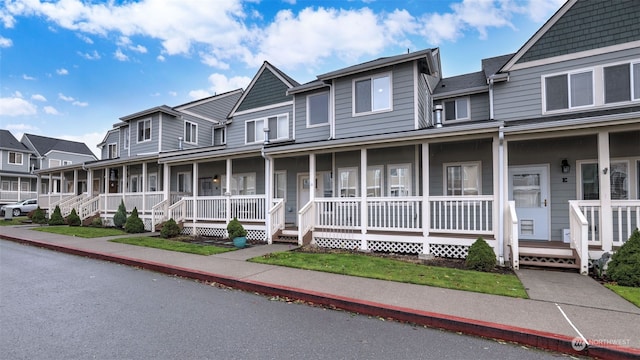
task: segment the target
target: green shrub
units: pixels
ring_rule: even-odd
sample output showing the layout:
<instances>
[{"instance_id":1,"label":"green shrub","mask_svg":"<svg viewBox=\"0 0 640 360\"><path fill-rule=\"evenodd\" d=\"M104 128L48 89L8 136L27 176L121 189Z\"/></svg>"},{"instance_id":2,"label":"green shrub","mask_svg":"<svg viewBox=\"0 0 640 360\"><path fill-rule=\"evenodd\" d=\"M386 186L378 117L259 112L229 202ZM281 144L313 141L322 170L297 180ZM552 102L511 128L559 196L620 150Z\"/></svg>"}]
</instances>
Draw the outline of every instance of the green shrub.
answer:
<instances>
[{"instance_id":1,"label":"green shrub","mask_svg":"<svg viewBox=\"0 0 640 360\"><path fill-rule=\"evenodd\" d=\"M234 238L239 237L244 237L247 235L247 231L246 231L241 223L234 217L235 218L228 223L227 228L229 239L233 240Z\"/></svg>"},{"instance_id":2,"label":"green shrub","mask_svg":"<svg viewBox=\"0 0 640 360\"><path fill-rule=\"evenodd\" d=\"M62 217L61 212L59 206L56 206L53 213L50 218L48 224L51 225L65 225L66 223L64 218Z\"/></svg>"},{"instance_id":3,"label":"green shrub","mask_svg":"<svg viewBox=\"0 0 640 360\"><path fill-rule=\"evenodd\" d=\"M47 220L45 216L45 212L38 206L36 210L33 211L32 218L31 218L33 223L38 224L46 224Z\"/></svg>"},{"instance_id":4,"label":"green shrub","mask_svg":"<svg viewBox=\"0 0 640 360\"><path fill-rule=\"evenodd\" d=\"M122 228L125 224L127 220L126 209L124 202L121 199L121 203L118 208L118 209L113 218L113 222L115 227L120 228Z\"/></svg>"},{"instance_id":5,"label":"green shrub","mask_svg":"<svg viewBox=\"0 0 640 360\"><path fill-rule=\"evenodd\" d=\"M480 236L471 246L468 251L468 255L465 262L465 267L468 269L489 272L495 267L496 263L496 257L494 252L491 246Z\"/></svg>"},{"instance_id":6,"label":"green shrub","mask_svg":"<svg viewBox=\"0 0 640 360\"><path fill-rule=\"evenodd\" d=\"M124 226L124 230L128 233L143 233L145 230L143 221L139 218L137 210L138 209L134 207L134 208L130 216L128 217Z\"/></svg>"},{"instance_id":7,"label":"green shrub","mask_svg":"<svg viewBox=\"0 0 640 360\"><path fill-rule=\"evenodd\" d=\"M160 233L162 238L170 238L178 236L181 232L180 228L173 218L170 218L168 221L163 224L162 228Z\"/></svg>"},{"instance_id":8,"label":"green shrub","mask_svg":"<svg viewBox=\"0 0 640 360\"><path fill-rule=\"evenodd\" d=\"M74 207L71 212L67 217L66 219L66 223L70 226L80 226L81 224L81 220L76 211Z\"/></svg>"},{"instance_id":9,"label":"green shrub","mask_svg":"<svg viewBox=\"0 0 640 360\"><path fill-rule=\"evenodd\" d=\"M640 287L640 231L636 228L630 237L612 256L606 272L608 277L622 286Z\"/></svg>"},{"instance_id":10,"label":"green shrub","mask_svg":"<svg viewBox=\"0 0 640 360\"><path fill-rule=\"evenodd\" d=\"M96 217L92 219L91 224L92 227L103 227L102 219L100 217Z\"/></svg>"}]
</instances>

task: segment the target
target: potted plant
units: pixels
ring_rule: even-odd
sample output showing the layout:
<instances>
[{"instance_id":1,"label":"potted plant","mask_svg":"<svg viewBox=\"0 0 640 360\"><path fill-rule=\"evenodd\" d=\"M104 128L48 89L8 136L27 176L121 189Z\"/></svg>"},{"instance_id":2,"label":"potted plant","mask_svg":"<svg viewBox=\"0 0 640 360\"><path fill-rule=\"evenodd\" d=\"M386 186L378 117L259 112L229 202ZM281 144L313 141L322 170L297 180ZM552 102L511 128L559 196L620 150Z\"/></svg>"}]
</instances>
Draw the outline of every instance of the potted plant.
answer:
<instances>
[{"instance_id":1,"label":"potted plant","mask_svg":"<svg viewBox=\"0 0 640 360\"><path fill-rule=\"evenodd\" d=\"M228 236L232 240L234 245L238 248L244 248L246 245L246 238L247 232L241 223L234 217L227 226Z\"/></svg>"}]
</instances>

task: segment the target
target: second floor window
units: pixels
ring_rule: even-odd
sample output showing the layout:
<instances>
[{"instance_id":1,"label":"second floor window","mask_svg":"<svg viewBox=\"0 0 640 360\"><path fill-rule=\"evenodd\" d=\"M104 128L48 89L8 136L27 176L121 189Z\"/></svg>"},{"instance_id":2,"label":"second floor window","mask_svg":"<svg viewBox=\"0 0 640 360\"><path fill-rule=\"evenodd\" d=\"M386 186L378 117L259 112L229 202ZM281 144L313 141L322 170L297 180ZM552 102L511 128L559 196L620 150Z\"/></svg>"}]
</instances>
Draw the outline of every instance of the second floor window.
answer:
<instances>
[{"instance_id":1,"label":"second floor window","mask_svg":"<svg viewBox=\"0 0 640 360\"><path fill-rule=\"evenodd\" d=\"M138 121L138 142L142 142L151 140L151 119L145 119L147 120L142 120Z\"/></svg>"},{"instance_id":2,"label":"second floor window","mask_svg":"<svg viewBox=\"0 0 640 360\"><path fill-rule=\"evenodd\" d=\"M52 168L61 166L61 161L58 159L49 159L49 168Z\"/></svg>"},{"instance_id":3,"label":"second floor window","mask_svg":"<svg viewBox=\"0 0 640 360\"><path fill-rule=\"evenodd\" d=\"M605 104L611 103L628 101L640 99L640 63L631 64L629 63L618 65L603 67L604 77Z\"/></svg>"},{"instance_id":4,"label":"second floor window","mask_svg":"<svg viewBox=\"0 0 640 360\"><path fill-rule=\"evenodd\" d=\"M444 112L445 120L458 120L469 119L469 98L465 98L467 97L453 100L445 101L444 104Z\"/></svg>"},{"instance_id":5,"label":"second floor window","mask_svg":"<svg viewBox=\"0 0 640 360\"><path fill-rule=\"evenodd\" d=\"M224 127L220 127L218 128L214 128L213 137L213 145L222 145L226 144L226 128Z\"/></svg>"},{"instance_id":6,"label":"second floor window","mask_svg":"<svg viewBox=\"0 0 640 360\"><path fill-rule=\"evenodd\" d=\"M14 152L9 152L8 155L8 160L9 164L18 165L22 165L23 163L23 155L22 153Z\"/></svg>"},{"instance_id":7,"label":"second floor window","mask_svg":"<svg viewBox=\"0 0 640 360\"><path fill-rule=\"evenodd\" d=\"M246 144L264 142L265 127L269 130L269 140L285 139L289 139L289 118L288 114L281 114L276 116L248 121L246 123Z\"/></svg>"},{"instance_id":8,"label":"second floor window","mask_svg":"<svg viewBox=\"0 0 640 360\"><path fill-rule=\"evenodd\" d=\"M118 157L117 150L117 144L115 143L111 143L113 144L108 144L108 154L107 154L109 159L114 159Z\"/></svg>"},{"instance_id":9,"label":"second floor window","mask_svg":"<svg viewBox=\"0 0 640 360\"><path fill-rule=\"evenodd\" d=\"M130 140L130 134L129 127L125 127L123 130L123 145L124 149L128 149L129 148Z\"/></svg>"},{"instance_id":10,"label":"second floor window","mask_svg":"<svg viewBox=\"0 0 640 360\"><path fill-rule=\"evenodd\" d=\"M353 84L354 102L354 114L360 114L379 111L391 110L391 101L392 97L391 88L391 77L388 73L383 75L373 76L369 78L355 80Z\"/></svg>"},{"instance_id":11,"label":"second floor window","mask_svg":"<svg viewBox=\"0 0 640 360\"><path fill-rule=\"evenodd\" d=\"M329 92L326 92L318 94L310 95L307 98L307 125L308 127L320 125L324 125L328 124L329 120Z\"/></svg>"},{"instance_id":12,"label":"second floor window","mask_svg":"<svg viewBox=\"0 0 640 360\"><path fill-rule=\"evenodd\" d=\"M548 76L544 80L546 111L563 110L584 106L589 106L594 104L593 87L593 71L589 70L580 72Z\"/></svg>"},{"instance_id":13,"label":"second floor window","mask_svg":"<svg viewBox=\"0 0 640 360\"><path fill-rule=\"evenodd\" d=\"M197 124L187 121L186 120L185 125L184 136L185 142L192 143L197 143Z\"/></svg>"}]
</instances>

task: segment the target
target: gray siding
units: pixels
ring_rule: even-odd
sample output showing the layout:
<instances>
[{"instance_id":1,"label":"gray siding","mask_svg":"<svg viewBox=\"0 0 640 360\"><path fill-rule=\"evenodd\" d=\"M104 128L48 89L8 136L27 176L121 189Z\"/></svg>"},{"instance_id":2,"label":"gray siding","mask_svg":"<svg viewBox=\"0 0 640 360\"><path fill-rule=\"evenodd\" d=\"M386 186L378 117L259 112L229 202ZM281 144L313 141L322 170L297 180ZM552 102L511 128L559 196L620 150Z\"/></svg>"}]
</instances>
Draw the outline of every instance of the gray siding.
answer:
<instances>
[{"instance_id":1,"label":"gray siding","mask_svg":"<svg viewBox=\"0 0 640 360\"><path fill-rule=\"evenodd\" d=\"M28 173L30 170L30 154L15 150L0 150L1 160L1 165L0 169L4 171L15 172L23 172ZM9 152L14 152L22 154L22 165L9 164Z\"/></svg>"},{"instance_id":2,"label":"gray siding","mask_svg":"<svg viewBox=\"0 0 640 360\"><path fill-rule=\"evenodd\" d=\"M294 98L291 95L287 96L286 92L289 88L267 68L265 68L246 95L236 111L243 111L283 102L290 101Z\"/></svg>"},{"instance_id":3,"label":"gray siding","mask_svg":"<svg viewBox=\"0 0 640 360\"><path fill-rule=\"evenodd\" d=\"M108 149L110 144L114 143L117 144L118 150L118 156L121 157L128 155L125 153L123 154L122 144L120 142L120 129L114 129L116 130L109 131L104 142L104 146L101 150L101 159L104 160L109 159L109 153Z\"/></svg>"},{"instance_id":4,"label":"gray siding","mask_svg":"<svg viewBox=\"0 0 640 360\"><path fill-rule=\"evenodd\" d=\"M289 137L291 138L293 134L293 124L292 126L293 113L291 105L285 105L270 109L247 113L242 113L244 114L234 116L233 121L227 128L227 148L239 148L239 147L260 145L262 144L245 144L245 122L252 120L259 119L286 113L289 115Z\"/></svg>"},{"instance_id":5,"label":"gray siding","mask_svg":"<svg viewBox=\"0 0 640 360\"><path fill-rule=\"evenodd\" d=\"M179 149L179 137L183 137L182 149L190 149L199 147L212 146L212 139L213 123L209 121L192 116L187 114L183 115L182 119L163 114L162 131L162 151L170 151ZM197 143L189 143L185 141L185 125L187 121L197 125Z\"/></svg>"},{"instance_id":6,"label":"gray siding","mask_svg":"<svg viewBox=\"0 0 640 360\"><path fill-rule=\"evenodd\" d=\"M203 116L209 118L223 122L225 121L231 110L243 93L239 91L234 93L225 95L221 93L220 97L215 97L208 101L193 106L185 107L183 109Z\"/></svg>"},{"instance_id":7,"label":"gray siding","mask_svg":"<svg viewBox=\"0 0 640 360\"><path fill-rule=\"evenodd\" d=\"M616 52L535 67L512 71L510 72L510 81L496 84L494 88L494 113L496 120L512 120L534 118L542 115L542 93L541 76L555 73L588 68L594 66L639 58L640 54L637 48L628 50ZM576 112L584 112L584 107ZM590 109L597 109L596 106Z\"/></svg>"},{"instance_id":8,"label":"gray siding","mask_svg":"<svg viewBox=\"0 0 640 360\"><path fill-rule=\"evenodd\" d=\"M490 116L489 105L489 97L488 93L479 93L481 94L476 94L451 98L438 101L439 104L444 106L444 101L451 100L461 98L469 98L469 104L470 119L461 121L477 121L488 120ZM443 114L443 122L445 122L444 118L445 114Z\"/></svg>"},{"instance_id":9,"label":"gray siding","mask_svg":"<svg viewBox=\"0 0 640 360\"><path fill-rule=\"evenodd\" d=\"M62 165L62 161L71 161L72 164L80 164L88 161L92 161L95 159L90 156L79 154L74 154L62 152L55 151L51 151L44 159L42 163L42 169L47 169L49 166L49 160L52 159L60 160Z\"/></svg>"},{"instance_id":10,"label":"gray siding","mask_svg":"<svg viewBox=\"0 0 640 360\"><path fill-rule=\"evenodd\" d=\"M414 107L414 92L413 63L407 63L352 76L338 79L335 83L335 110L336 138L346 138L367 135L411 130L415 129ZM379 74L391 71L392 81L392 111L352 117L352 86L353 80L365 76Z\"/></svg>"},{"instance_id":11,"label":"gray siding","mask_svg":"<svg viewBox=\"0 0 640 360\"><path fill-rule=\"evenodd\" d=\"M294 103L295 107L295 125L296 129L295 136L297 142L321 141L329 138L330 134L330 128L329 124L320 126L316 126L307 128L307 96L330 91L329 88L322 88L324 89L298 94L296 94Z\"/></svg>"},{"instance_id":12,"label":"gray siding","mask_svg":"<svg viewBox=\"0 0 640 360\"><path fill-rule=\"evenodd\" d=\"M427 82L426 75L420 75L418 81L418 118L419 128L427 128L430 122L431 102L431 97L427 86Z\"/></svg>"},{"instance_id":13,"label":"gray siding","mask_svg":"<svg viewBox=\"0 0 640 360\"><path fill-rule=\"evenodd\" d=\"M462 142L430 144L429 153L430 157L429 162L429 193L433 196L441 196L445 195L444 182L444 163L476 162L481 161L481 177L482 195L493 195L493 170L492 139L486 139L480 140Z\"/></svg>"},{"instance_id":14,"label":"gray siding","mask_svg":"<svg viewBox=\"0 0 640 360\"><path fill-rule=\"evenodd\" d=\"M132 139L130 146L130 156L133 157L139 154L158 153L158 144L160 132L160 113L156 113L148 117L144 117L139 119L131 120L130 123ZM138 142L138 124L140 121L151 118L151 139L148 141ZM163 120L163 132L167 117L171 119L173 118L165 114L162 114Z\"/></svg>"}]
</instances>

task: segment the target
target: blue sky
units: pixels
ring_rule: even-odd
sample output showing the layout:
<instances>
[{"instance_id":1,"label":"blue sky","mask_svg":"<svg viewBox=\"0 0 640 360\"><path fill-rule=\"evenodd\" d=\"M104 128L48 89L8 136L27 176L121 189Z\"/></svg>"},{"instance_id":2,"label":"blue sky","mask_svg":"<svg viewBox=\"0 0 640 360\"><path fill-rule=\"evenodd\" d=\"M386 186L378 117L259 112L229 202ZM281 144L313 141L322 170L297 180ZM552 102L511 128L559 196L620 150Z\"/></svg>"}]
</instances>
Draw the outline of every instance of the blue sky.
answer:
<instances>
[{"instance_id":1,"label":"blue sky","mask_svg":"<svg viewBox=\"0 0 640 360\"><path fill-rule=\"evenodd\" d=\"M96 145L120 117L159 105L175 106L201 98L246 86L264 61L268 61L301 83L313 80L317 75L376 58L434 47L441 48L444 77L448 77L480 70L481 59L516 52L562 4L565 0L353 0L349 1L327 0L216 0L62 1L6 0L0 4L0 128L9 129L19 140L24 132L85 142L97 155Z\"/></svg>"}]
</instances>

